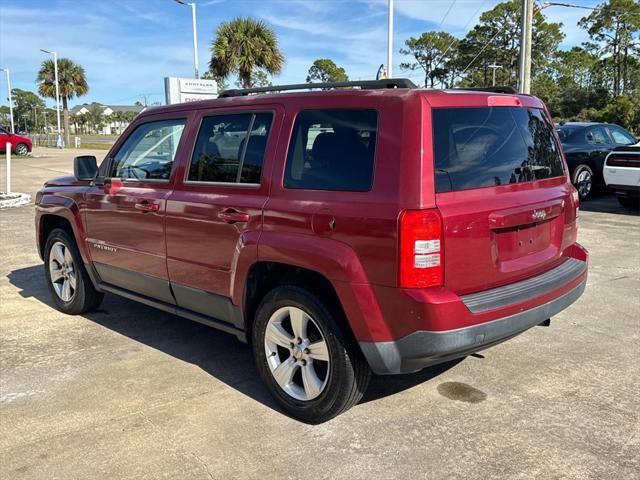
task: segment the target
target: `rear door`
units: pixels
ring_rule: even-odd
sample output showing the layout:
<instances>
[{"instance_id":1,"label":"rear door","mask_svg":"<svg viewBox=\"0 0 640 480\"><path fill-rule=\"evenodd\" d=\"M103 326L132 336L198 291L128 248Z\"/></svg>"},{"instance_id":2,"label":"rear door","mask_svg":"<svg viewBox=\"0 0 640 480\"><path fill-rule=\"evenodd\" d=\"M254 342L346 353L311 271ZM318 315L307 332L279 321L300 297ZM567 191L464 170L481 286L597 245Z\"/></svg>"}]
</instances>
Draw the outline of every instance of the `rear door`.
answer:
<instances>
[{"instance_id":1,"label":"rear door","mask_svg":"<svg viewBox=\"0 0 640 480\"><path fill-rule=\"evenodd\" d=\"M572 188L567 180L558 139L544 110L540 108L523 107L516 97L510 102L504 97L490 97L485 106L431 109L432 125L436 194L436 203L443 217L445 285L461 294L482 290L523 279L544 271L560 263L563 250L575 240L575 209L573 205ZM498 106L489 106L492 98L498 98Z\"/></svg>"},{"instance_id":2,"label":"rear door","mask_svg":"<svg viewBox=\"0 0 640 480\"><path fill-rule=\"evenodd\" d=\"M181 307L224 320L227 316L234 264L242 250L253 249L257 258L257 242L262 226L262 210L268 196L269 188L267 172L271 165L281 118L281 106L261 106L250 110L244 109L201 111L195 121L200 126L194 136L193 149L179 173L179 178L174 191L167 200L166 232L168 272L177 304Z\"/></svg>"},{"instance_id":3,"label":"rear door","mask_svg":"<svg viewBox=\"0 0 640 480\"><path fill-rule=\"evenodd\" d=\"M602 170L606 156L615 146L606 129L600 125L589 127L586 132L586 140L589 145L589 157L595 169L594 173L597 180L602 180Z\"/></svg>"}]
</instances>

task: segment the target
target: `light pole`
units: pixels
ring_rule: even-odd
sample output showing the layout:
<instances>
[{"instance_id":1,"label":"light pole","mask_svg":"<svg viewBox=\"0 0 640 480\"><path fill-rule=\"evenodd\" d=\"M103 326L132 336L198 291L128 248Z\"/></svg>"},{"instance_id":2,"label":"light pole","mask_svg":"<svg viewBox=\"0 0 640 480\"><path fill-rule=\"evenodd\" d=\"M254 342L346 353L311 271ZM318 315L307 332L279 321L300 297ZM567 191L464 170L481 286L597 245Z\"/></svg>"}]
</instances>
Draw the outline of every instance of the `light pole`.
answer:
<instances>
[{"instance_id":1,"label":"light pole","mask_svg":"<svg viewBox=\"0 0 640 480\"><path fill-rule=\"evenodd\" d=\"M393 22L394 4L394 0L388 0L388 38L387 61L387 78L393 78L392 54L393 50Z\"/></svg>"},{"instance_id":2,"label":"light pole","mask_svg":"<svg viewBox=\"0 0 640 480\"><path fill-rule=\"evenodd\" d=\"M6 72L8 91L9 106L10 112L10 123L11 133L15 133L13 114L12 97L10 78L10 74L9 69L0 69L2 71Z\"/></svg>"},{"instance_id":3,"label":"light pole","mask_svg":"<svg viewBox=\"0 0 640 480\"><path fill-rule=\"evenodd\" d=\"M43 52L52 55L54 59L54 71L55 81L56 103L57 125L57 147L62 149L64 145L61 133L60 114L60 105L59 86L58 73L57 56L57 52L53 51L48 51L43 49L39 49Z\"/></svg>"},{"instance_id":4,"label":"light pole","mask_svg":"<svg viewBox=\"0 0 640 480\"><path fill-rule=\"evenodd\" d=\"M183 5L190 6L192 11L192 18L193 40L194 58L194 62L195 78L198 79L199 77L198 51L197 40L196 12L196 3L189 3L182 0L174 0L178 3Z\"/></svg>"}]
</instances>

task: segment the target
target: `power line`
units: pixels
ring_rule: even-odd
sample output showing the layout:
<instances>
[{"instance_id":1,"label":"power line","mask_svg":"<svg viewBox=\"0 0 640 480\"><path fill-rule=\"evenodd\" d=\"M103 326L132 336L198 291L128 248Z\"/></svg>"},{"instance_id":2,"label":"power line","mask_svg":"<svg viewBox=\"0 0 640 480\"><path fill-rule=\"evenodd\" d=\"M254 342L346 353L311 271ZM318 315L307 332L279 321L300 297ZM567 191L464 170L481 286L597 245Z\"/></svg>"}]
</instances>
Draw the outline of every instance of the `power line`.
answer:
<instances>
[{"instance_id":1,"label":"power line","mask_svg":"<svg viewBox=\"0 0 640 480\"><path fill-rule=\"evenodd\" d=\"M440 57L437 62L433 68L434 71L440 64L444 58L446 54L458 39L454 37ZM473 15L469 18L467 22L463 28L463 30L466 30L470 24L483 7L487 0L483 0L478 8Z\"/></svg>"},{"instance_id":2,"label":"power line","mask_svg":"<svg viewBox=\"0 0 640 480\"><path fill-rule=\"evenodd\" d=\"M538 0L538 3L540 3L540 7L535 14L539 13L544 9L548 7L555 6L560 6L570 8L584 9L593 11L600 10L606 11L608 13L612 13L621 15L633 15L634 12L607 9L606 7L591 7L580 5L566 3L554 2L546 2L542 3Z\"/></svg>"},{"instance_id":3,"label":"power line","mask_svg":"<svg viewBox=\"0 0 640 480\"><path fill-rule=\"evenodd\" d=\"M455 77L454 80L458 78L462 78L462 77L475 61L482 53L486 48L497 36L502 31L498 30L491 38L489 41L487 41L483 47L462 72Z\"/></svg>"},{"instance_id":4,"label":"power line","mask_svg":"<svg viewBox=\"0 0 640 480\"><path fill-rule=\"evenodd\" d=\"M453 0L441 21L439 26L439 30L443 28L442 27L446 18L447 18L453 7L456 3L457 0Z\"/></svg>"}]
</instances>

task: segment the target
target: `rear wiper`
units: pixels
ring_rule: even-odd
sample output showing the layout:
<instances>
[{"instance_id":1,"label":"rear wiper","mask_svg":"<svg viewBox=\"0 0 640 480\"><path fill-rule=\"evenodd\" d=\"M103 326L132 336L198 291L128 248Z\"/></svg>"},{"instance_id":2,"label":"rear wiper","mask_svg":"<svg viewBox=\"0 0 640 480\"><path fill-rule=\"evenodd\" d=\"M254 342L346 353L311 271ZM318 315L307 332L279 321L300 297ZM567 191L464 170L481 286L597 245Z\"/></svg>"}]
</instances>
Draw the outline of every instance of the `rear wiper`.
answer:
<instances>
[{"instance_id":1,"label":"rear wiper","mask_svg":"<svg viewBox=\"0 0 640 480\"><path fill-rule=\"evenodd\" d=\"M525 173L534 173L532 172L543 170L549 173L551 172L551 168L547 166L533 165L526 165L528 166L516 167L514 170L515 173L519 175Z\"/></svg>"}]
</instances>

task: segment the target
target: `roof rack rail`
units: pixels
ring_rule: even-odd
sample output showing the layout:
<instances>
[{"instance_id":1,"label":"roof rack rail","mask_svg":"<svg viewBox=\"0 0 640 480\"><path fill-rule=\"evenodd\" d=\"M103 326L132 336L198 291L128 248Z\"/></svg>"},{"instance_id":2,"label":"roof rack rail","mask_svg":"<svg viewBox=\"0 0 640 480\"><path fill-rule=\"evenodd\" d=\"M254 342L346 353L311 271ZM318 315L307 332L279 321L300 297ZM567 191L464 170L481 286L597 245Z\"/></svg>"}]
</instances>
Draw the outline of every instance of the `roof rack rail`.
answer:
<instances>
[{"instance_id":1,"label":"roof rack rail","mask_svg":"<svg viewBox=\"0 0 640 480\"><path fill-rule=\"evenodd\" d=\"M297 90L322 89L357 87L364 89L410 88L416 88L416 86L410 79L398 78L396 79L353 81L318 83L309 83L273 86L242 89L231 89L222 91L219 95L220 98L244 96L251 94Z\"/></svg>"},{"instance_id":2,"label":"roof rack rail","mask_svg":"<svg viewBox=\"0 0 640 480\"><path fill-rule=\"evenodd\" d=\"M516 94L519 92L513 87L509 86L487 86L485 87L470 87L464 88L462 87L452 88L449 90L471 91L475 91L495 93Z\"/></svg>"}]
</instances>

